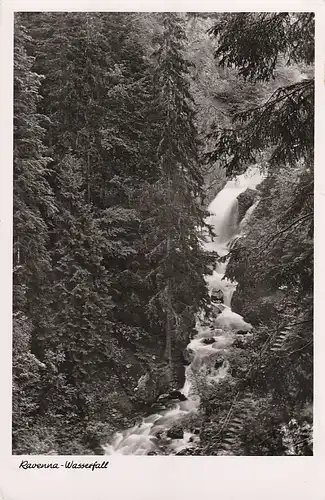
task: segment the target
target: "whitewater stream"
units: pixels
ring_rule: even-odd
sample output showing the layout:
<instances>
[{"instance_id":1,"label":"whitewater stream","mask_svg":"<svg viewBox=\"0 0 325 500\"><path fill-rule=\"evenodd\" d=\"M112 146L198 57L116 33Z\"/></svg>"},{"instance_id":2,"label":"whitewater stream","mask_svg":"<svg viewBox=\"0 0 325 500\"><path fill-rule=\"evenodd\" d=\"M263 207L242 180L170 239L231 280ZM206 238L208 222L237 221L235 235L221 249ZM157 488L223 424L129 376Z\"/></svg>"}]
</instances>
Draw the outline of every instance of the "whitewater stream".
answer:
<instances>
[{"instance_id":1,"label":"whitewater stream","mask_svg":"<svg viewBox=\"0 0 325 500\"><path fill-rule=\"evenodd\" d=\"M214 292L224 297L222 301L212 302L213 311L208 319L199 313L196 323L196 329L197 333L187 346L188 355L191 361L185 370L185 383L182 389L175 391L175 399L170 400L167 410L164 404L160 410L146 417L138 424L131 428L115 434L110 444L104 446L105 455L137 455L160 454L167 454L176 454L182 450L196 446L199 438L195 431L181 433L183 437L173 436L168 436L168 431L186 416L198 411L200 404L200 399L196 392L195 381L198 375L203 376L207 384L215 384L229 375L229 363L227 359L227 352L237 336L243 333L249 335L252 328L242 317L231 310L231 299L237 285L224 278L227 262L218 263L212 275L206 276L206 282L213 300ZM221 257L228 254L231 243L240 236L246 221L254 206L248 210L242 222L238 225L238 195L249 187L254 189L262 178L258 170L253 169L226 184L223 190L219 192L208 208L210 215L207 222L213 226L216 237L207 241L204 248L208 251L216 251Z\"/></svg>"}]
</instances>

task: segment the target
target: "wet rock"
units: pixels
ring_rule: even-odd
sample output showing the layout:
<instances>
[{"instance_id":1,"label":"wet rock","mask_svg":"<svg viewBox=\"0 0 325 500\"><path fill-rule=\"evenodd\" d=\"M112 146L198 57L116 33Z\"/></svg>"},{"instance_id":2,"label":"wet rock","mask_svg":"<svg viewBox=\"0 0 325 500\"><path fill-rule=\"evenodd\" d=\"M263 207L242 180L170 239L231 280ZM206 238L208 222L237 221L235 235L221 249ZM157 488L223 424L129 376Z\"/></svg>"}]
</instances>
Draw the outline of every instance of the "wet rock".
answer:
<instances>
[{"instance_id":1,"label":"wet rock","mask_svg":"<svg viewBox=\"0 0 325 500\"><path fill-rule=\"evenodd\" d=\"M246 335L250 332L249 331L243 330L239 330L235 333L238 335Z\"/></svg>"},{"instance_id":2,"label":"wet rock","mask_svg":"<svg viewBox=\"0 0 325 500\"><path fill-rule=\"evenodd\" d=\"M223 292L221 290L217 290L213 289L211 293L211 300L216 303L223 303L224 295L223 297Z\"/></svg>"},{"instance_id":3,"label":"wet rock","mask_svg":"<svg viewBox=\"0 0 325 500\"><path fill-rule=\"evenodd\" d=\"M153 404L149 410L149 415L163 411L168 409L166 405L162 404Z\"/></svg>"},{"instance_id":4,"label":"wet rock","mask_svg":"<svg viewBox=\"0 0 325 500\"><path fill-rule=\"evenodd\" d=\"M171 390L169 394L165 393L160 395L158 398L157 403L152 406L156 407L161 405L165 406L164 405L173 400L175 400L186 401L187 399L185 395L183 394L178 390Z\"/></svg>"},{"instance_id":5,"label":"wet rock","mask_svg":"<svg viewBox=\"0 0 325 500\"><path fill-rule=\"evenodd\" d=\"M181 394L181 392L177 390L172 390L169 394L169 398L174 399L179 399L179 397Z\"/></svg>"},{"instance_id":6,"label":"wet rock","mask_svg":"<svg viewBox=\"0 0 325 500\"><path fill-rule=\"evenodd\" d=\"M185 395L183 394L178 390L174 390L170 392L169 398L172 399L177 399L181 401L186 401L187 399Z\"/></svg>"},{"instance_id":7,"label":"wet rock","mask_svg":"<svg viewBox=\"0 0 325 500\"><path fill-rule=\"evenodd\" d=\"M164 394L160 394L157 400L160 403L165 402L169 400L169 394L165 393Z\"/></svg>"},{"instance_id":8,"label":"wet rock","mask_svg":"<svg viewBox=\"0 0 325 500\"><path fill-rule=\"evenodd\" d=\"M224 361L221 357L219 360L218 358L215 362L214 367L216 369L218 369L223 365Z\"/></svg>"},{"instance_id":9,"label":"wet rock","mask_svg":"<svg viewBox=\"0 0 325 500\"><path fill-rule=\"evenodd\" d=\"M183 439L184 435L184 431L182 427L178 425L176 425L174 426L168 430L166 434L167 436L168 437L172 439Z\"/></svg>"},{"instance_id":10,"label":"wet rock","mask_svg":"<svg viewBox=\"0 0 325 500\"><path fill-rule=\"evenodd\" d=\"M202 339L202 343L207 344L205 345L209 345L215 343L215 340L212 336L211 338L207 337L209 338L204 338Z\"/></svg>"}]
</instances>

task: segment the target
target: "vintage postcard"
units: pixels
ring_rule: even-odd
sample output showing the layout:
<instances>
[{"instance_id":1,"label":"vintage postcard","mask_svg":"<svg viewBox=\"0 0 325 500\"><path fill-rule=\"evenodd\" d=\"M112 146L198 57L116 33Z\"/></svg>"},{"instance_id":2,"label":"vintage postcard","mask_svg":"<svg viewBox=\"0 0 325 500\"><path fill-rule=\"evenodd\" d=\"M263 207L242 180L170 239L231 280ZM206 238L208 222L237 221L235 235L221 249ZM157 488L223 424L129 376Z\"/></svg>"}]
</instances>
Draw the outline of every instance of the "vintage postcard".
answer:
<instances>
[{"instance_id":1,"label":"vintage postcard","mask_svg":"<svg viewBox=\"0 0 325 500\"><path fill-rule=\"evenodd\" d=\"M0 500L160 498L170 495L195 498L324 500L320 469L324 462L324 441L322 381L322 262L325 177L322 170L324 117L325 5L322 1L165 3L85 1L6 1L1 3L1 184L0 217L1 252L2 383Z\"/></svg>"}]
</instances>

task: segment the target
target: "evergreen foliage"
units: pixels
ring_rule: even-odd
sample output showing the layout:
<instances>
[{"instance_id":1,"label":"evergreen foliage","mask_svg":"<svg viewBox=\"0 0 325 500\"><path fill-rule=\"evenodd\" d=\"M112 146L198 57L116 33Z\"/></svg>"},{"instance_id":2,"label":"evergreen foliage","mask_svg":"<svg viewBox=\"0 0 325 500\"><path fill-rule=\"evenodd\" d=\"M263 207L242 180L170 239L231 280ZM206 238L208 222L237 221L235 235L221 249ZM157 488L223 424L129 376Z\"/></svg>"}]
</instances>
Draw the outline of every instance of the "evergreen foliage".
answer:
<instances>
[{"instance_id":1,"label":"evergreen foliage","mask_svg":"<svg viewBox=\"0 0 325 500\"><path fill-rule=\"evenodd\" d=\"M274 77L280 61L284 59L287 64L300 64L305 71L304 77L293 84L278 88L262 105L237 113L233 118L233 126L229 129L217 129L211 133L216 142L215 147L208 155L209 162L218 158L225 167L229 175L241 173L248 164L253 164L259 160L261 152L269 150L268 163L273 169L282 164L288 163L293 164L299 160L311 161L313 154L314 97L313 63L314 59L314 13L297 14L281 13L242 13L230 15L225 23L223 17L210 29L210 33L218 38L219 43L215 56L221 66L235 67L243 78L253 82L268 81Z\"/></svg>"},{"instance_id":2,"label":"evergreen foliage","mask_svg":"<svg viewBox=\"0 0 325 500\"><path fill-rule=\"evenodd\" d=\"M188 76L188 63L184 58L183 51L186 38L179 16L174 13L162 16L163 31L157 39L156 64L154 79L155 100L160 122L157 153L158 177L157 181L149 187L145 194L148 198L147 204L143 199L143 203L149 214L145 220L147 236L146 240L149 276L154 283L155 291L148 304L148 314L154 321L158 317L161 323L165 325L166 345L165 355L172 371L172 360L173 342L193 325L194 314L209 301L203 275L209 272L208 264L213 262L213 257L206 255L202 249L203 236L196 229L205 227L204 218L206 213L201 206L203 179L199 166L198 155L198 140L194 122L195 117Z\"/></svg>"},{"instance_id":3,"label":"evergreen foliage","mask_svg":"<svg viewBox=\"0 0 325 500\"><path fill-rule=\"evenodd\" d=\"M46 153L43 141L45 131L41 125L44 117L38 113L37 107L40 99L39 90L41 83L41 76L33 71L33 58L27 54L26 44L30 40L18 14L15 22L14 99L14 168L13 191L14 234L13 253L14 275L14 311L30 312L30 308L36 308L35 314L43 315L41 309L37 304L38 298L42 298L50 266L50 259L47 247L48 237L48 228L46 224L46 218L56 211L51 188L48 181L49 172L48 167L50 159Z\"/></svg>"},{"instance_id":4,"label":"evergreen foliage","mask_svg":"<svg viewBox=\"0 0 325 500\"><path fill-rule=\"evenodd\" d=\"M140 22L135 14L69 13L27 13L21 16L31 36L25 34L26 28L16 29L16 86L22 78L34 85L28 95L16 93L16 124L20 118L23 100L29 98L30 132L24 129L15 135L15 176L20 174L21 143L32 136L40 179L26 182L17 193L17 207L28 197L39 218L33 244L40 240L38 252L42 252L42 295L34 288L30 298L43 305L44 322L39 309L24 308L16 292L17 312L25 312L33 330L31 340L23 345L27 356L34 356L45 368L39 375L39 388L33 397L34 420L29 433L32 452L39 451L38 440L39 428L50 435L46 448L85 453L98 442L98 436L109 421L113 431L144 397L133 393L142 370L149 370L150 377L145 398L154 397L164 382L165 364L160 365L166 339L166 317L176 341L185 346L198 308L208 300L203 276L211 259L203 254L200 247L201 237L196 228L203 225L204 212L197 198L202 195L202 176L198 165L196 132L187 76L187 64L181 53L183 35L179 20L165 17L165 31L160 40L152 39L152 47L161 47L148 57L147 47L141 46ZM22 220L21 209L14 222L19 242L32 235ZM169 359L168 380L179 377L174 368L177 349ZM26 433L15 440L15 451L26 450ZM21 274L20 291L29 286L27 278ZM174 317L165 313L168 302L172 305ZM130 359L131 373L125 372L125 358ZM17 408L17 426L21 425L21 416ZM172 80L167 89L164 79L170 76ZM68 444L68 437L74 427L72 443ZM172 242L165 258L167 241ZM92 438L86 438L90 424ZM28 149L28 162L34 159ZM22 243L16 253L22 255ZM166 103L172 112L166 114ZM174 140L184 135L183 142ZM39 261L30 259L29 266ZM30 195L29 189L39 189ZM65 426L57 426L60 419Z\"/></svg>"},{"instance_id":5,"label":"evergreen foliage","mask_svg":"<svg viewBox=\"0 0 325 500\"><path fill-rule=\"evenodd\" d=\"M197 312L210 315L210 300L204 276L211 274L217 257L201 248L210 228L206 223L206 201L230 178L257 164L266 176L257 189L257 204L242 236L232 245L226 276L238 283L232 307L254 325L254 336L234 343L228 355L232 373L212 388L199 371L194 382L201 399L200 413L192 418L201 430L197 454L270 455L311 455L312 414L313 223L314 17L312 13L256 13L222 14L41 12L15 14L14 106L13 377L13 452L17 454L82 454L103 453L101 445L108 442L113 433L136 422L160 395L181 387L184 381L184 349L194 331Z\"/></svg>"},{"instance_id":6,"label":"evergreen foliage","mask_svg":"<svg viewBox=\"0 0 325 500\"><path fill-rule=\"evenodd\" d=\"M214 148L207 154L208 162L219 160L230 176L243 172L249 165L257 163L267 176L258 188L258 203L245 230L245 234L232 246L226 276L238 282L232 306L255 326L254 339L246 344L246 372L240 373L243 351L234 349L232 362L237 390L233 397L229 420L225 419L226 436L233 433L231 419L244 402L247 409L244 425L235 430L236 438L231 449L233 454L306 454L311 455L311 413L313 382L313 203L314 92L313 69L314 17L312 13L298 14L276 13L244 13L223 16L209 31L219 42L215 54L220 65L234 67L243 78L258 85L260 81L266 82L275 77L277 69L282 62L300 65L302 77L294 83L277 88L264 103L242 110L233 116L231 126L212 130L208 138L215 140ZM217 436L215 450L222 450L222 436ZM209 442L203 448L209 450Z\"/></svg>"}]
</instances>

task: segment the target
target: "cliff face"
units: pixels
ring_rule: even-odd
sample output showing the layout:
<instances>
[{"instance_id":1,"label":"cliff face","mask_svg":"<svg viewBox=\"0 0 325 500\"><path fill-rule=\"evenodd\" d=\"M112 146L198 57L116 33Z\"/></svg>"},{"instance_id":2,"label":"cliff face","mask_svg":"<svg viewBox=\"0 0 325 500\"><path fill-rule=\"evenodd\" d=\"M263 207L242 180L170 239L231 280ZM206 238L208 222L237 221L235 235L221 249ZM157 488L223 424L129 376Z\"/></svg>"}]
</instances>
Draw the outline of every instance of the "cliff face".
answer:
<instances>
[{"instance_id":1,"label":"cliff face","mask_svg":"<svg viewBox=\"0 0 325 500\"><path fill-rule=\"evenodd\" d=\"M206 204L209 205L214 199L219 192L224 188L227 183L227 179L220 176L221 177L214 178L211 174L210 176L206 175L205 178L205 196Z\"/></svg>"},{"instance_id":2,"label":"cliff face","mask_svg":"<svg viewBox=\"0 0 325 500\"><path fill-rule=\"evenodd\" d=\"M269 284L261 284L255 283L254 288L251 288L248 293L240 288L236 289L232 298L232 306L234 310L244 317L250 323L254 325L258 324L262 320L267 321L271 318L277 315L276 304L281 301L283 294L280 290L271 290ZM255 203L257 195L257 191L253 189L248 188L237 197L238 201L238 224L242 221L248 209Z\"/></svg>"},{"instance_id":3,"label":"cliff face","mask_svg":"<svg viewBox=\"0 0 325 500\"><path fill-rule=\"evenodd\" d=\"M255 201L257 195L257 191L255 189L247 188L247 189L240 194L239 194L237 198L238 202L238 223L240 223L244 217L248 209L252 206Z\"/></svg>"}]
</instances>

